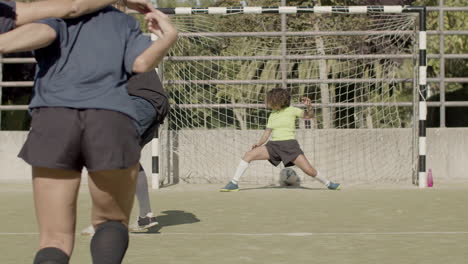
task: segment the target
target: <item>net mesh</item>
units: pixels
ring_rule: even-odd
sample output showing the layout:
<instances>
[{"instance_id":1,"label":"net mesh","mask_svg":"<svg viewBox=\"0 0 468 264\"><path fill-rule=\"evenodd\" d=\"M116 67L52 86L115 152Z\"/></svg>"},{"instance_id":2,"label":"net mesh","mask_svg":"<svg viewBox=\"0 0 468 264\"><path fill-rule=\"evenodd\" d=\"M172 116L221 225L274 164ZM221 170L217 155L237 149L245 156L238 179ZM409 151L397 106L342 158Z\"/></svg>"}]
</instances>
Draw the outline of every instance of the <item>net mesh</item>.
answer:
<instances>
[{"instance_id":1,"label":"net mesh","mask_svg":"<svg viewBox=\"0 0 468 264\"><path fill-rule=\"evenodd\" d=\"M344 183L361 182L410 182L414 167L414 100L415 34L415 16L403 14L393 15L375 13L367 15L334 14L281 15L277 14L179 15L172 17L180 33L179 40L171 50L162 72L166 89L170 92L173 108L161 136L163 149L160 154L165 172L179 178L180 182L199 183L221 183L231 179L240 159L260 137L265 128L270 110L265 107L265 95L271 88L286 87L292 94L291 104L302 108L301 98L307 97L312 100L315 118L297 121L296 137L309 162L328 178ZM281 166L275 168L265 161L253 161L242 179L242 183L268 184L277 182ZM296 169L303 181L311 181L300 170Z\"/></svg>"}]
</instances>

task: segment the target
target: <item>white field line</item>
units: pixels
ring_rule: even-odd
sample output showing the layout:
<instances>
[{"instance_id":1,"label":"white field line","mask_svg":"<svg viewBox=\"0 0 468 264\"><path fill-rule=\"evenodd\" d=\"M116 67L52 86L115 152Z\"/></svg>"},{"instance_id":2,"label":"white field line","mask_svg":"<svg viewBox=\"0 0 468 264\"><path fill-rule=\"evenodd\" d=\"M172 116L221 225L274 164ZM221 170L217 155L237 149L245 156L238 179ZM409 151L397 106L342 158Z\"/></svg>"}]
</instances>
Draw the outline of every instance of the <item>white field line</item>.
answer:
<instances>
[{"instance_id":1,"label":"white field line","mask_svg":"<svg viewBox=\"0 0 468 264\"><path fill-rule=\"evenodd\" d=\"M468 231L451 231L447 232L443 231L421 231L419 232L316 232L312 233L308 232L298 233L201 233L183 232L179 233L173 232L149 233L139 233L134 235L140 236L143 235L161 235L170 236L172 235L177 236L181 235L188 236L186 235L195 236L295 236L299 237L308 236L371 236L377 236L381 235L386 236L396 235L401 236L426 235L468 235ZM40 234L36 232L0 232L0 236L15 236L36 235ZM77 233L77 236L80 236L80 233Z\"/></svg>"}]
</instances>

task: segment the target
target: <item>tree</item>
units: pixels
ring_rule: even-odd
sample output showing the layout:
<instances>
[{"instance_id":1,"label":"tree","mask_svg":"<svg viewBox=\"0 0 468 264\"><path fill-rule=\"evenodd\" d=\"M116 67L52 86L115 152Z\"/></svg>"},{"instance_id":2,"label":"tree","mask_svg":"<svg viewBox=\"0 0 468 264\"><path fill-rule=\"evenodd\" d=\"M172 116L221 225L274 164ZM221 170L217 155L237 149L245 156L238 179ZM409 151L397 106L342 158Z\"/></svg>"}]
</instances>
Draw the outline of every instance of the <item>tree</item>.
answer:
<instances>
[{"instance_id":1,"label":"tree","mask_svg":"<svg viewBox=\"0 0 468 264\"><path fill-rule=\"evenodd\" d=\"M35 64L2 64L3 68L3 81L11 82L18 81L33 81L35 72ZM1 111L1 130L29 130L30 126L30 121L31 119L27 111ZM32 87L2 87L2 105L25 105L29 103L32 93ZM31 52L26 52L22 53L6 54L3 57L27 58L32 57Z\"/></svg>"}]
</instances>

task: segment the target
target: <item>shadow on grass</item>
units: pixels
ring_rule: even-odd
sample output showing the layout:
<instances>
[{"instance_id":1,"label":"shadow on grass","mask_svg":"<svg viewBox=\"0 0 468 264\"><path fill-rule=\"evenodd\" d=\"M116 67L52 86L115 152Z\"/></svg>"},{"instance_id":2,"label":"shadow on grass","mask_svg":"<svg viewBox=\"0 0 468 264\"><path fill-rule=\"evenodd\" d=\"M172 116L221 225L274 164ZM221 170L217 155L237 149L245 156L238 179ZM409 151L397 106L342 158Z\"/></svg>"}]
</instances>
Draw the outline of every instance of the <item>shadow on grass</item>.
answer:
<instances>
[{"instance_id":1,"label":"shadow on grass","mask_svg":"<svg viewBox=\"0 0 468 264\"><path fill-rule=\"evenodd\" d=\"M160 233L159 231L166 226L170 226L195 223L201 221L192 213L179 210L168 210L162 212L161 215L156 216L157 221L159 224L150 228L146 229L142 229L141 231L134 231L130 233L137 234L141 234Z\"/></svg>"},{"instance_id":2,"label":"shadow on grass","mask_svg":"<svg viewBox=\"0 0 468 264\"><path fill-rule=\"evenodd\" d=\"M266 185L268 186L249 188L240 188L239 191L248 191L252 190L271 189L295 189L312 190L327 190L323 188L312 188L300 186L286 186L270 185Z\"/></svg>"}]
</instances>

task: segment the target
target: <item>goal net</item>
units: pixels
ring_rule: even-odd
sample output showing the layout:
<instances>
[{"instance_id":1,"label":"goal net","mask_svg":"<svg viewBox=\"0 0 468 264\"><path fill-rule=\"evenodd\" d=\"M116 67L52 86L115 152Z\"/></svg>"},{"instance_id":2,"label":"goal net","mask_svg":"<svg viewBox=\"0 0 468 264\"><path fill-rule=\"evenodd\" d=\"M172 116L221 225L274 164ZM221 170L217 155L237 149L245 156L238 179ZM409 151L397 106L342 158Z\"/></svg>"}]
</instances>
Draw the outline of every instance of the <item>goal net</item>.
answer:
<instances>
[{"instance_id":1,"label":"goal net","mask_svg":"<svg viewBox=\"0 0 468 264\"><path fill-rule=\"evenodd\" d=\"M405 13L392 14L381 8L363 10L355 8L353 13L343 7L316 7L311 13L299 13L296 7L270 8L248 8L228 9L216 7L211 9L179 8L171 18L180 32L179 40L171 50L160 71L173 105L169 118L160 133L160 166L163 177L172 177L182 183L224 183L231 179L241 158L260 138L266 125L270 110L265 107L265 96L270 89L280 87L288 89L292 96L291 104L303 108L301 97L312 99L315 119L297 121L296 137L309 162L330 180L343 183L411 182L412 175L417 172L418 114L417 58L418 52L417 15ZM241 184L272 184L277 182L282 165L274 168L268 161L254 161L241 179ZM294 168L305 183L313 180L298 169Z\"/></svg>"}]
</instances>

